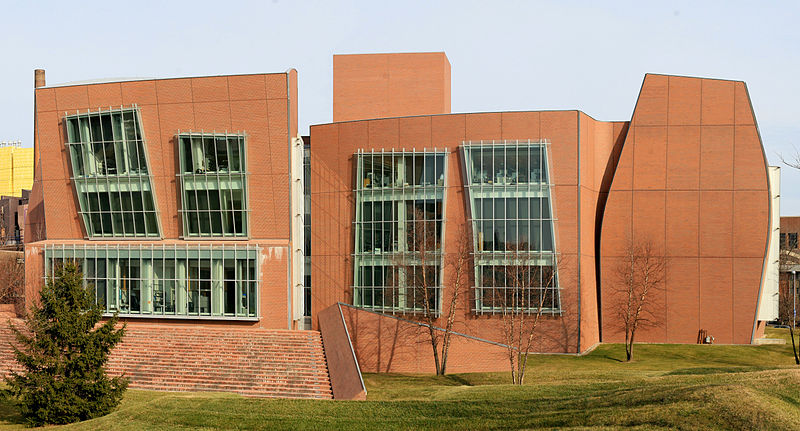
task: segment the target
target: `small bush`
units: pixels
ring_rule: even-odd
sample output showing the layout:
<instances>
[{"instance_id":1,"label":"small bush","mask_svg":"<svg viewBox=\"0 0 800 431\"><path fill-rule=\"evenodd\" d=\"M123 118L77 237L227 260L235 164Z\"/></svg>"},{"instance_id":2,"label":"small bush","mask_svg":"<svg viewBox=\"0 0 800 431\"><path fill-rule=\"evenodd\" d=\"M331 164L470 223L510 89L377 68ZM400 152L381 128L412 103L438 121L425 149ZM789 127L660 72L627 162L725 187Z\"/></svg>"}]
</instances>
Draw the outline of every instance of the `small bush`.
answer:
<instances>
[{"instance_id":1,"label":"small bush","mask_svg":"<svg viewBox=\"0 0 800 431\"><path fill-rule=\"evenodd\" d=\"M81 272L74 263L68 262L55 269L54 277L42 288L40 304L33 306L26 317L24 329L12 328L16 335L18 347L14 348L16 359L25 371L19 373L13 373L5 380L11 388L6 392L18 406L23 417L32 425L53 424L64 424L98 417L108 413L118 405L127 386L127 379L118 377L109 378L103 370L110 351L123 337L125 328L114 329L118 321L117 315L98 327L103 309L94 302L93 295L84 286Z\"/></svg>"}]
</instances>

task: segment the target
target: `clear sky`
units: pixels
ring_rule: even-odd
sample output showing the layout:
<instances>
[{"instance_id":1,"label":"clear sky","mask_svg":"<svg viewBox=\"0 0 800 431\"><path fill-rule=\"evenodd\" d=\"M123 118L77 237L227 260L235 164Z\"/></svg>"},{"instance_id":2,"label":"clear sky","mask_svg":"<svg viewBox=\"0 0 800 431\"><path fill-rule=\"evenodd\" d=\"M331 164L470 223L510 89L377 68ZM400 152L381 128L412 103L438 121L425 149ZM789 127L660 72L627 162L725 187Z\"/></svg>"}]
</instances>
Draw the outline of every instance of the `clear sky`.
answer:
<instances>
[{"instance_id":1,"label":"clear sky","mask_svg":"<svg viewBox=\"0 0 800 431\"><path fill-rule=\"evenodd\" d=\"M629 120L645 72L742 80L747 82L769 161L777 165L779 153L788 154L800 146L800 1L689 1L685 2L541 1L296 1L278 0L256 1L30 1L0 0L0 140L22 140L24 146L32 145L33 68L46 68L48 84L111 77L175 77L298 70L300 132L306 134L309 125L332 121L332 54L352 53L445 51L452 65L452 112L555 109L579 109L599 120ZM782 168L782 215L800 215L800 172Z\"/></svg>"}]
</instances>

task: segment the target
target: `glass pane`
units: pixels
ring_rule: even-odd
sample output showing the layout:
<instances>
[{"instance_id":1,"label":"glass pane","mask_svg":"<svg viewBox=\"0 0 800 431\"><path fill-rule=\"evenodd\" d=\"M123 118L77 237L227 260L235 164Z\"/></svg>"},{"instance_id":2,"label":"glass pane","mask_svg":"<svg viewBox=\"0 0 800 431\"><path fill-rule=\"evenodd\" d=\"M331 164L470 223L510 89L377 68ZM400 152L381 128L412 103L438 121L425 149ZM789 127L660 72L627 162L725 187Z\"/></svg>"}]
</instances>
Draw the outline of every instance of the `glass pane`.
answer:
<instances>
[{"instance_id":1,"label":"glass pane","mask_svg":"<svg viewBox=\"0 0 800 431\"><path fill-rule=\"evenodd\" d=\"M73 168L73 172L75 176L82 176L86 175L83 163L82 150L83 145L70 145L71 157L71 161Z\"/></svg>"},{"instance_id":2,"label":"glass pane","mask_svg":"<svg viewBox=\"0 0 800 431\"><path fill-rule=\"evenodd\" d=\"M242 166L240 152L240 146L243 146L243 141L236 138L229 139L230 161L230 166L232 171L240 171Z\"/></svg>"},{"instance_id":3,"label":"glass pane","mask_svg":"<svg viewBox=\"0 0 800 431\"><path fill-rule=\"evenodd\" d=\"M518 174L518 179L517 177L519 183L528 183L530 180L530 166L529 161L530 153L528 147L524 147L517 150Z\"/></svg>"},{"instance_id":4,"label":"glass pane","mask_svg":"<svg viewBox=\"0 0 800 431\"><path fill-rule=\"evenodd\" d=\"M217 170L221 172L228 172L228 168L229 164L227 152L227 139L223 137L217 137L216 140L216 158Z\"/></svg>"},{"instance_id":5,"label":"glass pane","mask_svg":"<svg viewBox=\"0 0 800 431\"><path fill-rule=\"evenodd\" d=\"M203 165L206 172L212 172L217 170L215 151L214 138L210 137L203 137Z\"/></svg>"},{"instance_id":6,"label":"glass pane","mask_svg":"<svg viewBox=\"0 0 800 431\"><path fill-rule=\"evenodd\" d=\"M445 160L445 156L440 155L436 157L436 162L434 175L436 179L436 185L440 186L444 185L445 176L444 167Z\"/></svg>"},{"instance_id":7,"label":"glass pane","mask_svg":"<svg viewBox=\"0 0 800 431\"><path fill-rule=\"evenodd\" d=\"M191 139L183 136L180 140L182 148L182 157L181 161L183 172L188 173L193 172L192 150Z\"/></svg>"},{"instance_id":8,"label":"glass pane","mask_svg":"<svg viewBox=\"0 0 800 431\"><path fill-rule=\"evenodd\" d=\"M530 174L531 182L539 183L543 182L542 167L540 150L537 146L530 149Z\"/></svg>"}]
</instances>

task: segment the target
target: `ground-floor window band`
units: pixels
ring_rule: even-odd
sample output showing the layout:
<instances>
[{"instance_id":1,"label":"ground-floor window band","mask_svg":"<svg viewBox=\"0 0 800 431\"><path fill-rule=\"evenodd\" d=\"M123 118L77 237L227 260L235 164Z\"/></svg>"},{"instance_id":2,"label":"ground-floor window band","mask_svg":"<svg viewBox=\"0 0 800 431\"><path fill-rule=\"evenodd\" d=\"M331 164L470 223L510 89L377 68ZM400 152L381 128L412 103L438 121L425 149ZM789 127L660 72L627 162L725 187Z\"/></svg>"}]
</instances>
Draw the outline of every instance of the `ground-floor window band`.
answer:
<instances>
[{"instance_id":1,"label":"ground-floor window band","mask_svg":"<svg viewBox=\"0 0 800 431\"><path fill-rule=\"evenodd\" d=\"M85 286L94 291L96 301L103 306L107 313L118 312L122 315L142 316L231 318L255 319L259 317L258 301L259 271L259 248L251 245L235 246L140 246L94 245L80 246L50 245L45 247L45 278L52 277L56 267L66 261L75 261L83 272Z\"/></svg>"}]
</instances>

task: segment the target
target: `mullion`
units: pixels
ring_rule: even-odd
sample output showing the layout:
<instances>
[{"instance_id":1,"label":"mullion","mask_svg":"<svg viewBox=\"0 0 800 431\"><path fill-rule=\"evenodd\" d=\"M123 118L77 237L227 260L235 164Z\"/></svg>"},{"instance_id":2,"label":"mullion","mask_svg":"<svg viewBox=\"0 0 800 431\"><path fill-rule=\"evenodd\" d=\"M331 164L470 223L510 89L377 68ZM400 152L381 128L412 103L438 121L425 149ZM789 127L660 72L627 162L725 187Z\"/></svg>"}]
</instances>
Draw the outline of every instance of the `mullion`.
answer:
<instances>
[{"instance_id":1,"label":"mullion","mask_svg":"<svg viewBox=\"0 0 800 431\"><path fill-rule=\"evenodd\" d=\"M225 212L230 221L230 226L232 229L231 236L240 236L244 229L238 229L235 213L233 194L233 186L232 188L233 181L232 168L233 164L232 157L232 153L230 150L231 140L226 134L225 143L225 149L228 162L227 175L229 187L226 191L229 197L229 207L225 208ZM247 192L243 190L242 193L243 195ZM237 139L236 145L238 145L238 137ZM222 207L222 198L220 204ZM242 182L244 186L244 179Z\"/></svg>"},{"instance_id":2,"label":"mullion","mask_svg":"<svg viewBox=\"0 0 800 431\"><path fill-rule=\"evenodd\" d=\"M192 136L190 138L191 159L192 163L191 174L189 178L192 182L192 188L191 193L193 193L195 198L193 207L190 214L196 218L197 225L196 226L197 232L192 232L201 237L201 230L200 214L199 210L200 206L199 201L199 195L197 191L197 178L198 178L195 166L200 166L201 160L195 160L197 153L195 146L196 138L199 142L202 149L202 136L198 137Z\"/></svg>"},{"instance_id":3,"label":"mullion","mask_svg":"<svg viewBox=\"0 0 800 431\"><path fill-rule=\"evenodd\" d=\"M137 213L134 209L134 218L138 215L142 218L142 225L144 229L143 236L149 236L147 218L147 213L144 195L145 195L144 186L142 180L142 167L141 165L142 155L139 150L143 151L143 148L140 149L140 140L136 139L134 142L137 171L135 173L131 171L129 172L129 176L135 176L136 178L139 195L142 211ZM138 125L138 119L136 115L133 115L134 125ZM133 201L133 195L131 200ZM132 203L132 209L133 207L133 202Z\"/></svg>"},{"instance_id":4,"label":"mullion","mask_svg":"<svg viewBox=\"0 0 800 431\"><path fill-rule=\"evenodd\" d=\"M214 178L216 182L216 194L220 204L220 210L222 204L221 193L220 189L219 172L220 171L219 162L217 155L217 135L213 134L211 140L213 147L214 166L215 166L214 173L215 171ZM212 237L216 236L214 232L214 223L213 216L214 214L211 208L211 204L210 193L209 194L209 219L211 227L211 232ZM223 227L221 222L220 227L220 234L223 238L225 236Z\"/></svg>"}]
</instances>

